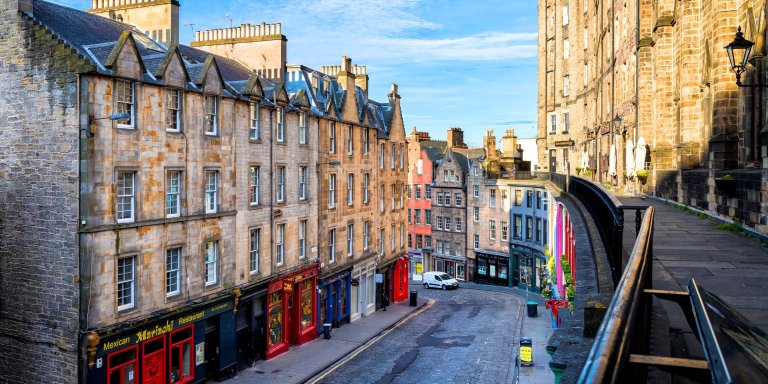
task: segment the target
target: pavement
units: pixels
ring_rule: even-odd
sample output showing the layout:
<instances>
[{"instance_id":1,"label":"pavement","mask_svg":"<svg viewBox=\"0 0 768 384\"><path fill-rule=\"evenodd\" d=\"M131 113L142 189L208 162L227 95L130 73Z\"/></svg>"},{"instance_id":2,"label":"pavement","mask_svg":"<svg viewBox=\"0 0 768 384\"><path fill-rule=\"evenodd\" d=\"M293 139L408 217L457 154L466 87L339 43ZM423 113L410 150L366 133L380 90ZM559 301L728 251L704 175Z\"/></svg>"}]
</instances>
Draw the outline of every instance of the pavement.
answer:
<instances>
[{"instance_id":1,"label":"pavement","mask_svg":"<svg viewBox=\"0 0 768 384\"><path fill-rule=\"evenodd\" d=\"M225 382L234 384L243 383L265 382L277 384L287 384L313 382L316 377L337 363L353 357L403 322L428 309L435 301L419 297L416 307L411 307L407 301L390 305L385 312L380 310L358 321L333 329L329 340L319 338L300 346L293 346L286 352L270 360L260 360L251 367L240 372L234 377ZM546 352L546 344L553 331L548 311L544 306L544 300L540 295L519 289L470 283L462 283L460 289L472 289L506 293L518 296L523 301L528 300L537 302L538 317L527 317L524 309L520 315L522 320L516 330L518 341L521 336L531 338L533 342L532 356L534 364L532 367L521 367L511 364L516 371L510 373L509 377L519 377L519 382L537 384L554 383L554 376L548 368L549 356ZM502 351L513 361L519 356L519 345L513 351ZM421 283L412 281L412 285Z\"/></svg>"},{"instance_id":2,"label":"pavement","mask_svg":"<svg viewBox=\"0 0 768 384\"><path fill-rule=\"evenodd\" d=\"M698 285L715 294L764 331L768 332L768 298L765 294L768 290L768 246L760 240L718 227L719 223L704 212L693 210L668 201L649 197L645 199L617 196L623 205L650 205L656 209L654 227L653 250L653 285L655 289L686 291L691 278L695 278ZM676 304L660 300L668 322L669 334L661 336L669 338L672 356L703 357L694 329L690 330L681 310ZM627 212L625 219L624 252L630 252L635 237L634 213Z\"/></svg>"}]
</instances>

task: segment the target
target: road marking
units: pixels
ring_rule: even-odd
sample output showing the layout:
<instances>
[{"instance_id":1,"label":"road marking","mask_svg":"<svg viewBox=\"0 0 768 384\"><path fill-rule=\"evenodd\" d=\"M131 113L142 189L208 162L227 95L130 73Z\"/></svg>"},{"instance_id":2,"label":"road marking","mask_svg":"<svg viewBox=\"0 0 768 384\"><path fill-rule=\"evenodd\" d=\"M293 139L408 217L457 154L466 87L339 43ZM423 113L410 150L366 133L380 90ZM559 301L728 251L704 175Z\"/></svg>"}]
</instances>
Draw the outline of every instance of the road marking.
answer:
<instances>
[{"instance_id":1,"label":"road marking","mask_svg":"<svg viewBox=\"0 0 768 384\"><path fill-rule=\"evenodd\" d=\"M367 342L337 363L331 368L313 380L306 382L309 384L315 384L333 372L338 368L342 366L382 338L406 322L430 308L436 301L429 299L427 304L406 316L397 322L392 326L377 336Z\"/></svg>"}]
</instances>

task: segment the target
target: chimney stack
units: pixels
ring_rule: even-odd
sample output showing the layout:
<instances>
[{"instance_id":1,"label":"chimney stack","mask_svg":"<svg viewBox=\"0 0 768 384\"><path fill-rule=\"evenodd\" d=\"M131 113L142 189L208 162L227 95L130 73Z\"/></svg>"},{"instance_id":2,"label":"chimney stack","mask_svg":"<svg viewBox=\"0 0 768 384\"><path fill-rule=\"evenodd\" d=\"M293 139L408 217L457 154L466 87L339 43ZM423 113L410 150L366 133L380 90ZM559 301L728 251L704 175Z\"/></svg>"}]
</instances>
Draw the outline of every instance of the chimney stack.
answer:
<instances>
[{"instance_id":1,"label":"chimney stack","mask_svg":"<svg viewBox=\"0 0 768 384\"><path fill-rule=\"evenodd\" d=\"M448 129L447 134L447 146L450 148L461 148L466 149L467 147L463 140L463 130L458 127L453 127Z\"/></svg>"}]
</instances>

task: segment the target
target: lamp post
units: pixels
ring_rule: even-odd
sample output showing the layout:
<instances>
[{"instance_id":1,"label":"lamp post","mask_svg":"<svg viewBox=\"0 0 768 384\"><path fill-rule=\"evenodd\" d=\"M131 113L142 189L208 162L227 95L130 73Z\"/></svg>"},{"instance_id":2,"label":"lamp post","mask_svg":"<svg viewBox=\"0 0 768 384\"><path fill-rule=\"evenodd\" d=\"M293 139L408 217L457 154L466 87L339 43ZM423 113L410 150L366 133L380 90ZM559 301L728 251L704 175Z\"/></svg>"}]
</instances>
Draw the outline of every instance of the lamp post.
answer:
<instances>
[{"instance_id":1,"label":"lamp post","mask_svg":"<svg viewBox=\"0 0 768 384\"><path fill-rule=\"evenodd\" d=\"M741 74L745 72L751 51L754 43L744 38L741 28L739 26L736 35L733 41L724 47L727 51L732 71L736 74L736 84L740 87L767 87L763 84L741 84Z\"/></svg>"}]
</instances>

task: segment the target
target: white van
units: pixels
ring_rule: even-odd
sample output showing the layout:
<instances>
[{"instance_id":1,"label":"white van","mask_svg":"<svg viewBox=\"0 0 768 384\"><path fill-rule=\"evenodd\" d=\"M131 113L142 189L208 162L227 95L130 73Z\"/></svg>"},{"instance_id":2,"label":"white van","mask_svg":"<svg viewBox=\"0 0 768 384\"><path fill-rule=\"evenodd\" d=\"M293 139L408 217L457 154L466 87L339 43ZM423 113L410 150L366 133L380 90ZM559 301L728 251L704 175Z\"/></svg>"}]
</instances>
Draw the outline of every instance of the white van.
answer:
<instances>
[{"instance_id":1,"label":"white van","mask_svg":"<svg viewBox=\"0 0 768 384\"><path fill-rule=\"evenodd\" d=\"M442 290L459 288L459 284L457 280L446 273L442 272L425 272L423 275L423 283L424 287L428 289L431 287L441 288Z\"/></svg>"}]
</instances>

